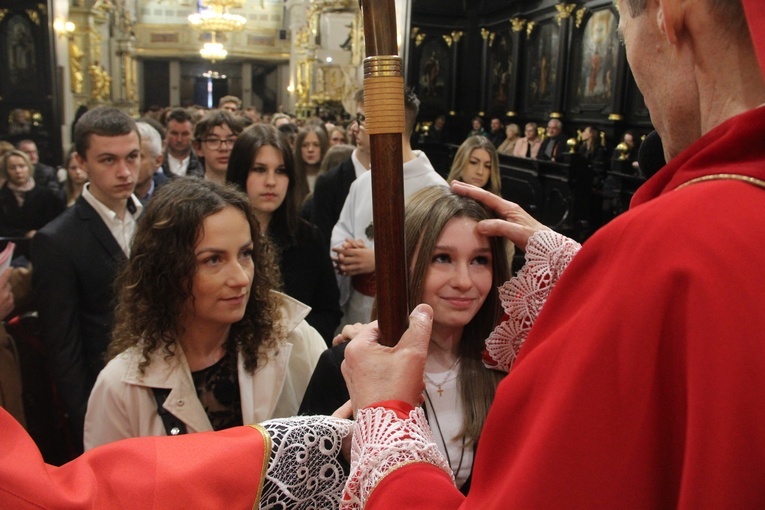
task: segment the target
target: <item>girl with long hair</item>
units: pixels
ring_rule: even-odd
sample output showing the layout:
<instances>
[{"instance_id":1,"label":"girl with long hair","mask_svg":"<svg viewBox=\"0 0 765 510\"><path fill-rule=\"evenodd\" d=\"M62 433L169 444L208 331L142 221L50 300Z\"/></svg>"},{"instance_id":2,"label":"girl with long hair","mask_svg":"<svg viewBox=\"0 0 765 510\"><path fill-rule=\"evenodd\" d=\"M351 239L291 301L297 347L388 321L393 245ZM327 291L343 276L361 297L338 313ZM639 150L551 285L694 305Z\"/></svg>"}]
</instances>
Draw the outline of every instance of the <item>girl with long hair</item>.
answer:
<instances>
[{"instance_id":1,"label":"girl with long hair","mask_svg":"<svg viewBox=\"0 0 765 510\"><path fill-rule=\"evenodd\" d=\"M295 145L295 167L297 178L297 203L299 208L305 199L313 190L316 179L320 173L321 163L329 147L329 142L326 130L323 125L309 124L298 133Z\"/></svg>"},{"instance_id":2,"label":"girl with long hair","mask_svg":"<svg viewBox=\"0 0 765 510\"><path fill-rule=\"evenodd\" d=\"M409 302L411 310L419 303L428 303L434 310L432 335L425 367L425 407L437 444L446 457L455 475L458 486L467 491L474 451L501 375L483 367L482 360L484 342L500 319L502 313L497 288L509 278L509 272L503 240L478 234L475 228L478 222L492 217L486 209L475 201L455 194L449 188L437 186L423 189L412 195L406 207L405 222L406 259L409 269ZM346 344L342 343L322 354L300 409L300 414L324 414L340 406L348 397L340 366Z\"/></svg>"},{"instance_id":3,"label":"girl with long hair","mask_svg":"<svg viewBox=\"0 0 765 510\"><path fill-rule=\"evenodd\" d=\"M87 174L77 160L74 148L73 146L67 154L65 167L66 173L65 189L67 202L66 205L68 207L72 206L81 194L88 179Z\"/></svg>"},{"instance_id":4,"label":"girl with long hair","mask_svg":"<svg viewBox=\"0 0 765 510\"><path fill-rule=\"evenodd\" d=\"M246 196L234 189L199 179L178 178L159 189L139 219L129 261L115 283L119 291L112 341L107 351L111 360L99 375L88 402L84 438L86 449L123 438L222 429L295 414L316 361L325 347L320 335L303 320L309 311L306 306L271 290L279 286L279 271Z\"/></svg>"},{"instance_id":5,"label":"girl with long hair","mask_svg":"<svg viewBox=\"0 0 765 510\"><path fill-rule=\"evenodd\" d=\"M306 319L329 343L340 320L339 293L329 253L318 229L298 216L298 179L292 153L287 140L277 128L264 124L257 124L248 128L239 136L231 152L226 180L247 193L260 225L260 233L269 237L276 247L285 293L311 307L311 312Z\"/></svg>"},{"instance_id":6,"label":"girl with long hair","mask_svg":"<svg viewBox=\"0 0 765 510\"><path fill-rule=\"evenodd\" d=\"M496 148L489 139L483 136L473 136L466 139L459 147L453 161L450 172L446 181L450 183L455 180L462 181L487 190L497 195L501 195L501 180L499 170L499 163Z\"/></svg>"}]
</instances>

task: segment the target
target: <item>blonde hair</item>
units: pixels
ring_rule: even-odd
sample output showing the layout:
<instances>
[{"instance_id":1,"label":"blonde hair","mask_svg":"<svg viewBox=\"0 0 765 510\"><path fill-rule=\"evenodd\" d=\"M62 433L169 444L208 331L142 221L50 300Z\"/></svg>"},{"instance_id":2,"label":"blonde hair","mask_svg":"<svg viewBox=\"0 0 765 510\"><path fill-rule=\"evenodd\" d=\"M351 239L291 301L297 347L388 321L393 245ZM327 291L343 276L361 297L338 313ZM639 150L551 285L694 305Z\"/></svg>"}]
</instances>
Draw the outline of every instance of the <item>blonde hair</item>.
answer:
<instances>
[{"instance_id":1,"label":"blonde hair","mask_svg":"<svg viewBox=\"0 0 765 510\"><path fill-rule=\"evenodd\" d=\"M469 159L474 150L479 149L485 150L489 155L491 159L491 168L490 177L483 189L487 190L496 195L501 196L501 179L499 171L499 162L496 149L492 142L483 136L478 135L467 138L459 147L453 161L450 172L447 178L447 182L450 183L454 180L463 181L463 173L468 164Z\"/></svg>"}]
</instances>

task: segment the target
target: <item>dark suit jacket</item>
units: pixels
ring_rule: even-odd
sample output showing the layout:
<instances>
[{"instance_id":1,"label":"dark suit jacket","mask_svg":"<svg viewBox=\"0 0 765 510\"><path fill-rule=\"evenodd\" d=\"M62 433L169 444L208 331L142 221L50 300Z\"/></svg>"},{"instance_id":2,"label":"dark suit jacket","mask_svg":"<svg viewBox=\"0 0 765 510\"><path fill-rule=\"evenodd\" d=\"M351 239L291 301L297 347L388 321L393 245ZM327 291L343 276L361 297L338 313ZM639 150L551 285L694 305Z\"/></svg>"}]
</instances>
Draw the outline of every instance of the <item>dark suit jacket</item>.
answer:
<instances>
[{"instance_id":1,"label":"dark suit jacket","mask_svg":"<svg viewBox=\"0 0 765 510\"><path fill-rule=\"evenodd\" d=\"M204 166L192 149L186 175L190 177L200 177L204 176ZM171 178L177 177L177 175L171 172L169 168L169 157L167 151L165 153L162 165L162 172L166 177Z\"/></svg>"},{"instance_id":2,"label":"dark suit jacket","mask_svg":"<svg viewBox=\"0 0 765 510\"><path fill-rule=\"evenodd\" d=\"M329 244L334 226L338 220L350 188L356 177L355 168L350 156L347 160L318 177L314 188L310 222L317 226L327 244L327 250L329 250Z\"/></svg>"},{"instance_id":3,"label":"dark suit jacket","mask_svg":"<svg viewBox=\"0 0 765 510\"><path fill-rule=\"evenodd\" d=\"M279 259L285 293L311 307L311 311L305 320L320 333L329 347L342 315L339 303L339 292L334 270L327 247L329 242L323 238L315 226L301 219L294 239L290 240L278 232L270 232L280 251Z\"/></svg>"},{"instance_id":4,"label":"dark suit jacket","mask_svg":"<svg viewBox=\"0 0 765 510\"><path fill-rule=\"evenodd\" d=\"M50 368L80 445L82 441L82 430L88 397L98 374L104 365L103 356L109 342L114 310L114 298L113 285L116 273L126 260L125 254L94 208L81 195L72 207L39 231L33 238L31 250L35 304L39 317L42 339L45 345Z\"/></svg>"},{"instance_id":5,"label":"dark suit jacket","mask_svg":"<svg viewBox=\"0 0 765 510\"><path fill-rule=\"evenodd\" d=\"M539 160L547 160L556 159L556 157L565 153L567 145L566 144L567 139L565 135L561 133L558 137L548 137L543 140L538 153L537 158ZM551 156L546 155L550 152ZM551 144L552 146L551 151L550 149Z\"/></svg>"},{"instance_id":6,"label":"dark suit jacket","mask_svg":"<svg viewBox=\"0 0 765 510\"><path fill-rule=\"evenodd\" d=\"M0 235L10 237L24 237L26 233L32 230L38 230L55 218L65 209L64 203L49 189L36 184L26 195L24 205L20 207L13 192L6 183L0 189Z\"/></svg>"}]
</instances>

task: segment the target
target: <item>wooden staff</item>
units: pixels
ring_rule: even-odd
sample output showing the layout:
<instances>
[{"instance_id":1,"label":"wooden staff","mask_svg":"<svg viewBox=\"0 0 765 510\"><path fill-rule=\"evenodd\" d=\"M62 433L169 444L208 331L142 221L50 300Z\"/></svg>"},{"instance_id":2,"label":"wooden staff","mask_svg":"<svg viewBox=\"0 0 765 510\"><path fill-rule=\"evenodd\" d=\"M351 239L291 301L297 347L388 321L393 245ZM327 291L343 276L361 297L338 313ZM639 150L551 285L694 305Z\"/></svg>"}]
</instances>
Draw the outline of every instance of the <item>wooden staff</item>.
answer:
<instances>
[{"instance_id":1,"label":"wooden staff","mask_svg":"<svg viewBox=\"0 0 765 510\"><path fill-rule=\"evenodd\" d=\"M364 32L367 57L364 61L364 106L366 118L365 128L370 137L375 255L375 271L378 321L381 333L380 343L392 346L396 344L407 327L408 315L407 269L404 248L404 211L402 136L405 130L404 85L402 61L397 52L395 7L394 0L360 0L364 23Z\"/></svg>"}]
</instances>

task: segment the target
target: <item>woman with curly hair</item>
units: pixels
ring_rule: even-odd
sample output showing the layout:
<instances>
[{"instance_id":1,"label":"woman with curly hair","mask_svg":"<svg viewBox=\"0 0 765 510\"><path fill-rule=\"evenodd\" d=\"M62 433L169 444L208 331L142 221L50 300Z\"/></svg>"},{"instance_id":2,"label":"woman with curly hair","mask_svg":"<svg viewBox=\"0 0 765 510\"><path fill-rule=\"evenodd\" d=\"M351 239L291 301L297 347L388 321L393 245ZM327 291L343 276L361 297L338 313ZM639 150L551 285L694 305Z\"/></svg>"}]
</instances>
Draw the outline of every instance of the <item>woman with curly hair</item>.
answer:
<instances>
[{"instance_id":1,"label":"woman with curly hair","mask_svg":"<svg viewBox=\"0 0 765 510\"><path fill-rule=\"evenodd\" d=\"M178 178L160 189L142 214L133 241L131 258L115 283L119 291L113 338L107 353L112 358L98 378L88 403L84 439L86 449L123 438L216 430L295 414L313 369L325 345L320 335L303 320L310 308L270 289L279 286L279 271L266 238L262 237L248 198L232 188L197 179Z\"/></svg>"}]
</instances>

